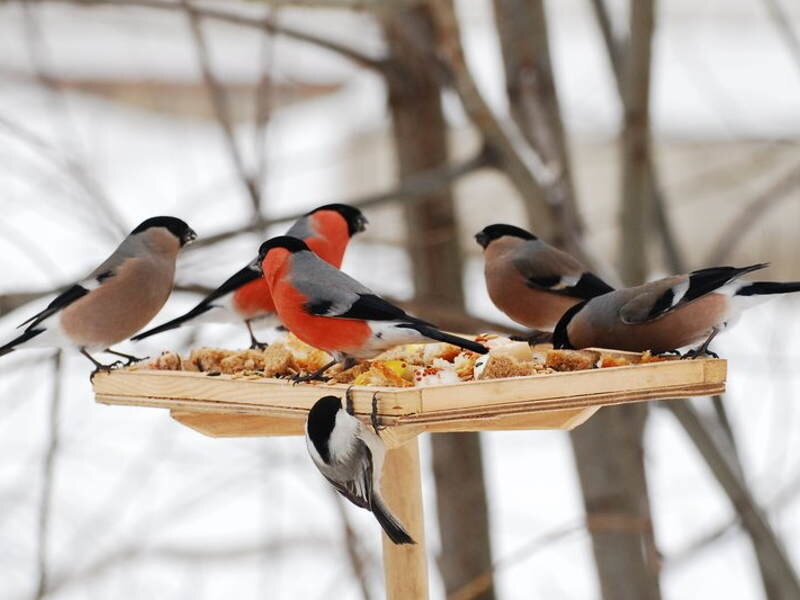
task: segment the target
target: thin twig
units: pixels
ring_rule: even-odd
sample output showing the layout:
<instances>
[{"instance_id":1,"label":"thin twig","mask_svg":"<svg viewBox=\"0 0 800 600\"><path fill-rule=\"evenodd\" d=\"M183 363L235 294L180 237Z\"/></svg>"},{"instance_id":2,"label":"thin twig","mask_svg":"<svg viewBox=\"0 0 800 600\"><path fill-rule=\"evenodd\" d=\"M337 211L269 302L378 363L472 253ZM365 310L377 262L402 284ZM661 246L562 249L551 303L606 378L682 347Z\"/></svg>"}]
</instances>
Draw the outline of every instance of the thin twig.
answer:
<instances>
[{"instance_id":1,"label":"thin twig","mask_svg":"<svg viewBox=\"0 0 800 600\"><path fill-rule=\"evenodd\" d=\"M800 76L800 38L796 32L792 29L791 20L786 13L785 9L781 5L778 0L764 0L770 17L789 52L793 63Z\"/></svg>"},{"instance_id":2,"label":"thin twig","mask_svg":"<svg viewBox=\"0 0 800 600\"><path fill-rule=\"evenodd\" d=\"M254 222L260 215L260 200L259 191L253 178L248 172L241 153L238 147L225 91L214 75L211 64L208 46L202 28L201 17L196 8L187 0L180 0L186 11L189 22L190 28L203 78L213 110L216 119L222 131L228 153L235 170L248 195Z\"/></svg>"},{"instance_id":3,"label":"thin twig","mask_svg":"<svg viewBox=\"0 0 800 600\"><path fill-rule=\"evenodd\" d=\"M334 498L334 502L340 517L344 538L344 542L351 568L360 588L363 600L371 600L372 596L367 581L365 569L364 559L360 550L358 537L349 520L345 502L342 496L332 488L329 488Z\"/></svg>"},{"instance_id":4,"label":"thin twig","mask_svg":"<svg viewBox=\"0 0 800 600\"><path fill-rule=\"evenodd\" d=\"M59 418L61 399L62 352L58 350L53 357L53 376L51 398L48 414L48 437L42 469L42 485L38 515L37 546L37 586L33 596L34 600L40 600L47 595L50 572L48 557L48 550L50 534L50 516L53 499L53 487L56 457L59 447Z\"/></svg>"},{"instance_id":5,"label":"thin twig","mask_svg":"<svg viewBox=\"0 0 800 600\"><path fill-rule=\"evenodd\" d=\"M279 26L270 19L253 17L206 6L195 8L196 13L204 18L234 25L262 30L272 34L282 35L295 40L308 43L342 56L358 66L372 70L383 71L386 67L386 63L383 59L370 57L351 47L332 40L325 39L292 27L283 25ZM180 3L163 0L50 0L80 6L96 6L139 7L167 11L183 11L184 7Z\"/></svg>"},{"instance_id":6,"label":"thin twig","mask_svg":"<svg viewBox=\"0 0 800 600\"><path fill-rule=\"evenodd\" d=\"M780 202L787 199L794 198L790 193L800 186L800 165L794 165L787 174L775 181L748 203L720 235L708 255L705 264L714 265L728 261L735 246L740 243L744 235L771 209Z\"/></svg>"},{"instance_id":7,"label":"thin twig","mask_svg":"<svg viewBox=\"0 0 800 600\"><path fill-rule=\"evenodd\" d=\"M452 0L432 0L430 4L436 27L439 52L445 59L452 73L454 86L468 116L482 134L485 140L497 153L505 172L517 189L524 202L530 221L537 223L537 232L547 239L552 239L556 232L556 227L542 189L553 183L558 175L529 144L514 122L503 122L496 117L482 95L468 67L461 43L458 22Z\"/></svg>"}]
</instances>

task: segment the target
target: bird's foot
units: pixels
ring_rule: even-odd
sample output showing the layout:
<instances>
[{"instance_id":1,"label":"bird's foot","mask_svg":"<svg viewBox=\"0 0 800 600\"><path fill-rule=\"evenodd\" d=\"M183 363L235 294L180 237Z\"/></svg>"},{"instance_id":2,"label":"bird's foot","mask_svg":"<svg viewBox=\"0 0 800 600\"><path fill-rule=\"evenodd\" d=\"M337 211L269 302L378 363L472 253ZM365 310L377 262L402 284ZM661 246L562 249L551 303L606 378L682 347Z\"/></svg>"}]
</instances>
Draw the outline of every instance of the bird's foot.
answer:
<instances>
[{"instance_id":1,"label":"bird's foot","mask_svg":"<svg viewBox=\"0 0 800 600\"><path fill-rule=\"evenodd\" d=\"M345 392L345 411L353 417L355 413L354 408L354 402L352 392L353 385L349 385Z\"/></svg>"},{"instance_id":2,"label":"bird's foot","mask_svg":"<svg viewBox=\"0 0 800 600\"><path fill-rule=\"evenodd\" d=\"M123 366L124 366L123 361L117 360L110 364L106 365L97 362L95 369L91 372L90 377L90 382L92 382L94 377L101 372L106 373L110 373L111 371Z\"/></svg>"},{"instance_id":3,"label":"bird's foot","mask_svg":"<svg viewBox=\"0 0 800 600\"><path fill-rule=\"evenodd\" d=\"M249 348L249 349L254 350L263 350L267 348L268 348L269 344L267 343L257 341L259 340L253 339Z\"/></svg>"},{"instance_id":4,"label":"bird's foot","mask_svg":"<svg viewBox=\"0 0 800 600\"><path fill-rule=\"evenodd\" d=\"M716 353L707 349L699 348L701 349L693 349L689 350L681 356L682 360L688 359L692 360L694 359L710 357L710 358L719 359L719 355Z\"/></svg>"},{"instance_id":5,"label":"bird's foot","mask_svg":"<svg viewBox=\"0 0 800 600\"><path fill-rule=\"evenodd\" d=\"M552 342L552 332L539 330L533 330L527 335L513 335L508 337L513 341L519 341L526 342L531 346L539 344Z\"/></svg>"},{"instance_id":6,"label":"bird's foot","mask_svg":"<svg viewBox=\"0 0 800 600\"><path fill-rule=\"evenodd\" d=\"M378 392L374 392L372 397L371 408L370 421L376 435L380 436L380 431L386 428L385 426L381 426L379 421L378 410Z\"/></svg>"},{"instance_id":7,"label":"bird's foot","mask_svg":"<svg viewBox=\"0 0 800 600\"><path fill-rule=\"evenodd\" d=\"M118 356L127 360L124 365L127 367L137 363L141 362L150 358L149 356L139 357L132 355L116 351L109 348L104 351L104 352Z\"/></svg>"},{"instance_id":8,"label":"bird's foot","mask_svg":"<svg viewBox=\"0 0 800 600\"><path fill-rule=\"evenodd\" d=\"M315 381L327 382L331 379L323 375L322 372L317 371L304 375L295 375L290 378L293 384Z\"/></svg>"}]
</instances>

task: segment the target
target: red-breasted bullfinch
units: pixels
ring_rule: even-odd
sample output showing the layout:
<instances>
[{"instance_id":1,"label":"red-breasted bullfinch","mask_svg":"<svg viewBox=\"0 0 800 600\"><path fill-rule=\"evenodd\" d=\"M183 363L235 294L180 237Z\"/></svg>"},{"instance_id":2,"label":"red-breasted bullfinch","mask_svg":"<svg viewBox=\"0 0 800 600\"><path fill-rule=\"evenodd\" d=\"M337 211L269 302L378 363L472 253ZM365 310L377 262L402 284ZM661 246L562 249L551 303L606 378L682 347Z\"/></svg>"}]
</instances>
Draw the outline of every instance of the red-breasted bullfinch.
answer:
<instances>
[{"instance_id":1,"label":"red-breasted bullfinch","mask_svg":"<svg viewBox=\"0 0 800 600\"><path fill-rule=\"evenodd\" d=\"M332 355L334 359L327 366L301 380L317 379L326 370L338 362L344 362L346 367L353 364L356 359L369 359L396 345L437 341L449 343L471 351L483 354L489 350L477 342L441 332L429 323L408 315L404 311L381 298L355 280L316 256L302 240L285 235L263 242L259 251L262 270L267 281L279 316L283 324L301 340Z\"/></svg>"},{"instance_id":2,"label":"red-breasted bullfinch","mask_svg":"<svg viewBox=\"0 0 800 600\"><path fill-rule=\"evenodd\" d=\"M485 266L484 271L487 289L492 302L511 319L531 329L551 331L567 310L580 302L613 291L612 287L590 272L577 260L570 255L546 243L524 229L506 224L494 224L486 227L475 235L476 242L484 249Z\"/></svg>"},{"instance_id":3,"label":"red-breasted bullfinch","mask_svg":"<svg viewBox=\"0 0 800 600\"><path fill-rule=\"evenodd\" d=\"M135 361L136 357L113 351L109 347L126 339L148 323L164 305L173 288L176 258L181 248L196 238L196 233L183 221L177 218L161 216L145 220L131 232L105 261L86 278L80 281L55 298L45 309L19 326L27 326L23 333L0 349L0 356L22 347L52 346L59 347L76 347L99 369L109 370L110 366L101 364L91 356L89 352L105 351Z\"/></svg>"},{"instance_id":4,"label":"red-breasted bullfinch","mask_svg":"<svg viewBox=\"0 0 800 600\"><path fill-rule=\"evenodd\" d=\"M206 322L244 322L249 332L252 348L262 348L267 345L257 340L252 329L252 322L280 324L266 281L261 276L260 268L252 263L237 272L185 314L133 337L134 342L187 324ZM364 229L368 221L359 209L345 204L328 204L314 209L294 223L287 234L304 240L317 255L338 268L341 263L350 238Z\"/></svg>"},{"instance_id":5,"label":"red-breasted bullfinch","mask_svg":"<svg viewBox=\"0 0 800 600\"><path fill-rule=\"evenodd\" d=\"M700 347L689 352L687 356L716 355L708 351L708 345L719 331L736 320L742 310L764 300L764 296L800 291L800 282L781 283L775 282L750 282L739 278L746 273L765 268L768 264L757 264L743 268L714 267L694 271L688 274L672 276L634 287L620 289L587 301L570 309L557 324L553 337L554 346L558 348L602 347L639 352L649 350L655 353L665 353L702 342Z\"/></svg>"},{"instance_id":6,"label":"red-breasted bullfinch","mask_svg":"<svg viewBox=\"0 0 800 600\"><path fill-rule=\"evenodd\" d=\"M327 395L316 402L309 412L305 430L306 445L313 462L325 478L333 485L335 489L354 504L372 512L388 537L396 544L411 544L415 543L402 524L391 512L380 495L380 482L385 454L385 446L379 436L352 415L352 409L344 410L340 398Z\"/></svg>"}]
</instances>

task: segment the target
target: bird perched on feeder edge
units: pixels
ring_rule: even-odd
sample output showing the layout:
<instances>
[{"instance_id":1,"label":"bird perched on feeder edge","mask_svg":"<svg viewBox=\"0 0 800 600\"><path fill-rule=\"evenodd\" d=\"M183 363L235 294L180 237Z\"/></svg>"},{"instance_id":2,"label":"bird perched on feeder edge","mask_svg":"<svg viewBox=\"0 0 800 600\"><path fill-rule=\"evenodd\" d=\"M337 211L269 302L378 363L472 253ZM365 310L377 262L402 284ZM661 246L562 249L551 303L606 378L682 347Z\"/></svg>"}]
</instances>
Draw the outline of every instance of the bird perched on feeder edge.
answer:
<instances>
[{"instance_id":1,"label":"bird perched on feeder edge","mask_svg":"<svg viewBox=\"0 0 800 600\"><path fill-rule=\"evenodd\" d=\"M601 347L640 352L649 350L655 353L663 353L702 342L698 348L689 352L685 356L716 355L708 350L708 345L722 329L736 320L741 311L764 300L766 296L800 291L800 282L753 282L739 279L745 274L767 267L767 264L756 264L742 268L716 267L697 270L690 273L665 278L634 287L619 289L572 307L562 318L554 330L553 343L556 348L570 348Z\"/></svg>"},{"instance_id":2,"label":"bird perched on feeder edge","mask_svg":"<svg viewBox=\"0 0 800 600\"><path fill-rule=\"evenodd\" d=\"M431 324L411 316L380 297L357 281L317 257L302 240L285 235L264 242L259 249L259 259L279 316L284 325L301 340L332 355L334 359L315 373L295 379L300 382L319 378L326 370L338 362L343 362L345 369L355 363L355 359L371 358L392 347L410 343L445 342L483 355L489 351L477 342L442 332Z\"/></svg>"},{"instance_id":3,"label":"bird perched on feeder edge","mask_svg":"<svg viewBox=\"0 0 800 600\"><path fill-rule=\"evenodd\" d=\"M391 512L380 495L380 482L386 448L378 435L353 416L351 395L349 387L347 391L347 410L343 409L340 397L326 396L318 400L309 412L305 430L306 445L313 462L321 473L339 493L356 505L372 512L390 540L396 544L411 544L415 543L402 524Z\"/></svg>"},{"instance_id":4,"label":"bird perched on feeder edge","mask_svg":"<svg viewBox=\"0 0 800 600\"><path fill-rule=\"evenodd\" d=\"M131 232L105 261L87 277L57 296L46 308L23 323L19 327L27 326L20 336L0 348L0 356L24 347L75 347L95 365L95 373L99 370L108 370L120 362L105 366L93 358L89 352L103 351L126 358L129 364L142 359L112 350L110 346L125 340L148 323L164 305L173 288L176 258L181 248L195 239L197 234L183 221L175 217L159 216L145 220Z\"/></svg>"},{"instance_id":5,"label":"bird perched on feeder edge","mask_svg":"<svg viewBox=\"0 0 800 600\"><path fill-rule=\"evenodd\" d=\"M137 341L188 324L207 322L244 322L251 339L250 349L263 348L267 345L257 340L252 329L252 323L273 321L275 326L280 324L266 281L262 278L260 268L252 262L233 275L186 313L159 326L134 336L132 340ZM349 241L352 236L365 230L367 219L359 209L345 204L328 204L314 209L296 221L286 234L304 240L317 255L338 268L341 264Z\"/></svg>"},{"instance_id":6,"label":"bird perched on feeder edge","mask_svg":"<svg viewBox=\"0 0 800 600\"><path fill-rule=\"evenodd\" d=\"M574 257L548 244L526 230L507 224L494 224L486 227L475 235L476 242L484 249L485 266L484 272L487 289L492 302L512 320L531 329L551 331L566 311L582 301L610 292L613 288L591 272Z\"/></svg>"}]
</instances>

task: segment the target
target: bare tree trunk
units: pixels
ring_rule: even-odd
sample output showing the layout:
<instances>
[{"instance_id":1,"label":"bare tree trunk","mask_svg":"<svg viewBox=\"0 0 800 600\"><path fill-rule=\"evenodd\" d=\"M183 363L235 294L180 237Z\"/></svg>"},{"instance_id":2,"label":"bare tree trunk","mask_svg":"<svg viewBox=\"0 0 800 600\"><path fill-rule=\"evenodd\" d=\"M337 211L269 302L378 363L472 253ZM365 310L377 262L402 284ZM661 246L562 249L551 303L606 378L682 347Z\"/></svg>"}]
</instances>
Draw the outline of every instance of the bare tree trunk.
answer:
<instances>
[{"instance_id":1,"label":"bare tree trunk","mask_svg":"<svg viewBox=\"0 0 800 600\"><path fill-rule=\"evenodd\" d=\"M445 120L441 104L441 90L430 61L434 46L433 27L429 12L424 8L394 11L384 17L385 32L396 68L388 78L389 99L393 122L396 153L401 177L445 164L448 158ZM439 434L432 436L434 477L436 481L438 518L442 548L439 565L447 592L451 593L491 569L490 535L479 434ZM463 309L462 269L455 211L451 190L447 187L428 195L421 201L405 207L409 250L414 268L415 298L421 302ZM493 586L489 586L478 598L489 600L494 598Z\"/></svg>"},{"instance_id":2,"label":"bare tree trunk","mask_svg":"<svg viewBox=\"0 0 800 600\"><path fill-rule=\"evenodd\" d=\"M654 538L644 462L643 437L648 408L644 404L602 409L589 423L572 433L572 438L603 596L607 600L655 600L660 598L659 575L660 564ZM648 114L649 110L650 52L653 23L653 4L649 0L631 3L631 47L626 73L625 125L623 133L623 197L620 218L622 224L620 267L622 278L628 285L643 282L647 271L645 244L646 203L650 187Z\"/></svg>"},{"instance_id":3,"label":"bare tree trunk","mask_svg":"<svg viewBox=\"0 0 800 600\"><path fill-rule=\"evenodd\" d=\"M495 18L503 55L506 87L511 113L522 133L556 174L552 184L542 189L559 227L553 242L574 254L581 254L579 239L582 229L575 203L575 194L570 172L569 155L551 65L546 17L542 0L494 0Z\"/></svg>"}]
</instances>

